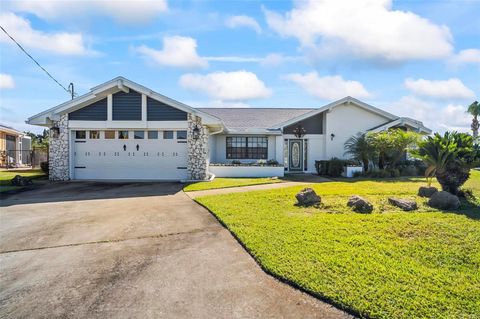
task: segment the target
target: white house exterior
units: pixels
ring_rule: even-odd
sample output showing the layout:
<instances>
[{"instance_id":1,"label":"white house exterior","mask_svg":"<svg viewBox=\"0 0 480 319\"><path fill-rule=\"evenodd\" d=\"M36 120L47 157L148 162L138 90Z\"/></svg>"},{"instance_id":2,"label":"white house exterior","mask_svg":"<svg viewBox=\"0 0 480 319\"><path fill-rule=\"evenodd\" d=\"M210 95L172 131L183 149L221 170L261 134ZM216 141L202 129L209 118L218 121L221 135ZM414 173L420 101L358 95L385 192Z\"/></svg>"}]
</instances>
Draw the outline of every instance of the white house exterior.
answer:
<instances>
[{"instance_id":1,"label":"white house exterior","mask_svg":"<svg viewBox=\"0 0 480 319\"><path fill-rule=\"evenodd\" d=\"M399 117L352 98L348 97L316 109L282 108L193 108L164 96L122 77L118 77L91 89L89 93L28 118L27 123L51 128L50 155L50 179L58 180L205 180L213 174L219 176L283 176L284 172L315 172L314 161L336 157L343 158L345 140L360 132L384 130L393 127L401 127L429 134L430 130L420 122L412 119ZM276 159L281 166L237 166L233 169L219 165L239 161L246 164Z\"/></svg>"}]
</instances>

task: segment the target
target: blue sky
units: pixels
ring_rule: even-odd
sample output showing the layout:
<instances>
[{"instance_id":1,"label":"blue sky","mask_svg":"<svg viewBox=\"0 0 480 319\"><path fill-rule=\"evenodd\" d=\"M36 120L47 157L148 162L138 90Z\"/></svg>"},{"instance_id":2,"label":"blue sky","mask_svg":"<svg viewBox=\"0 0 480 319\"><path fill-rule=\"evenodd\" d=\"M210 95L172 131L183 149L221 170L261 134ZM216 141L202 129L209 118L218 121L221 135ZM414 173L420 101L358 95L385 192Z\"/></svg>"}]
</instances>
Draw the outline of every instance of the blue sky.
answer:
<instances>
[{"instance_id":1,"label":"blue sky","mask_svg":"<svg viewBox=\"0 0 480 319\"><path fill-rule=\"evenodd\" d=\"M400 116L407 116L420 120L435 131L456 130L469 131L470 118L465 112L466 106L480 97L480 1L460 1L319 0L313 1L100 1L48 1L2 1L0 7L0 24L15 38L56 78L66 86L73 81L78 94L86 93L90 88L121 74L158 92L193 106L212 107L319 107L334 100L350 95ZM0 34L0 122L20 129L38 131L42 129L24 124L25 118L70 99L68 94L50 79L7 38Z\"/></svg>"}]
</instances>

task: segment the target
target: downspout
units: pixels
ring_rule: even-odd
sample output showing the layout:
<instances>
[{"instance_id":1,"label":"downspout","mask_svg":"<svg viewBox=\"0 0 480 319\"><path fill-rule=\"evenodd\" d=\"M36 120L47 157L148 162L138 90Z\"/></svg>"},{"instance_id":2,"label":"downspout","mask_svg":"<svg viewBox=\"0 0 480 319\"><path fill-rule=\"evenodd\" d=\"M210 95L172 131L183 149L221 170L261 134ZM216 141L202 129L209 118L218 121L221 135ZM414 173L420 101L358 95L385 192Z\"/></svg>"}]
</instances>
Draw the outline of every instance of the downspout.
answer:
<instances>
[{"instance_id":1,"label":"downspout","mask_svg":"<svg viewBox=\"0 0 480 319\"><path fill-rule=\"evenodd\" d=\"M215 175L209 172L208 168L207 166L207 171L208 181L211 181L215 179ZM211 135L216 135L221 133L224 132L224 127L223 124L219 130L212 133L209 134Z\"/></svg>"}]
</instances>

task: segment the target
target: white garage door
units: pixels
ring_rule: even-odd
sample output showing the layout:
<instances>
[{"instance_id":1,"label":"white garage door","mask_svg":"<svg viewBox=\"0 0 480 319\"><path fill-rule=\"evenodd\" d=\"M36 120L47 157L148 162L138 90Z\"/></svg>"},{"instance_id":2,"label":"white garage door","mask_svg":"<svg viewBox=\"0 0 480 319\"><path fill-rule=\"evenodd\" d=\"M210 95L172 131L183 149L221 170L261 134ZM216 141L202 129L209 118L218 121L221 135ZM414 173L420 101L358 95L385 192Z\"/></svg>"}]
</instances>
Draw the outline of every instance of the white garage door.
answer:
<instances>
[{"instance_id":1,"label":"white garage door","mask_svg":"<svg viewBox=\"0 0 480 319\"><path fill-rule=\"evenodd\" d=\"M113 139L105 139L105 132L93 131L93 135L88 131L74 132L74 179L105 180L176 180L187 179L187 147L186 140L177 138L177 132L169 131L165 140L162 131L157 133L158 137L149 139L148 133L135 131L135 136L144 135L144 139L134 139L134 131L128 131L128 139L119 139L119 131L108 133L115 134ZM178 131L179 137L185 135L185 131ZM99 132L99 138L89 138L94 136Z\"/></svg>"}]
</instances>

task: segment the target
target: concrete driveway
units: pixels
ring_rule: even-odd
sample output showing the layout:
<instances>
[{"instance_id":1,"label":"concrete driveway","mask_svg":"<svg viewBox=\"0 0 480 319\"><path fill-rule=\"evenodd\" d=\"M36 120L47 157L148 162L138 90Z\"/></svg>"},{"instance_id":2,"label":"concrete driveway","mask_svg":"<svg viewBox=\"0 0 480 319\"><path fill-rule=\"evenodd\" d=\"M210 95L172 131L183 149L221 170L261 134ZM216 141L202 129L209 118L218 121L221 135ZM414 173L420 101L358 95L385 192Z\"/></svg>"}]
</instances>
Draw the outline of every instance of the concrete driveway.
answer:
<instances>
[{"instance_id":1,"label":"concrete driveway","mask_svg":"<svg viewBox=\"0 0 480 319\"><path fill-rule=\"evenodd\" d=\"M181 185L172 183L72 183L49 183L41 188L15 195L1 201L0 226L0 318L34 317L39 318L70 317L87 318L348 318L346 314L320 301L279 282L264 273L228 232L203 208L196 204L181 191Z\"/></svg>"}]
</instances>

